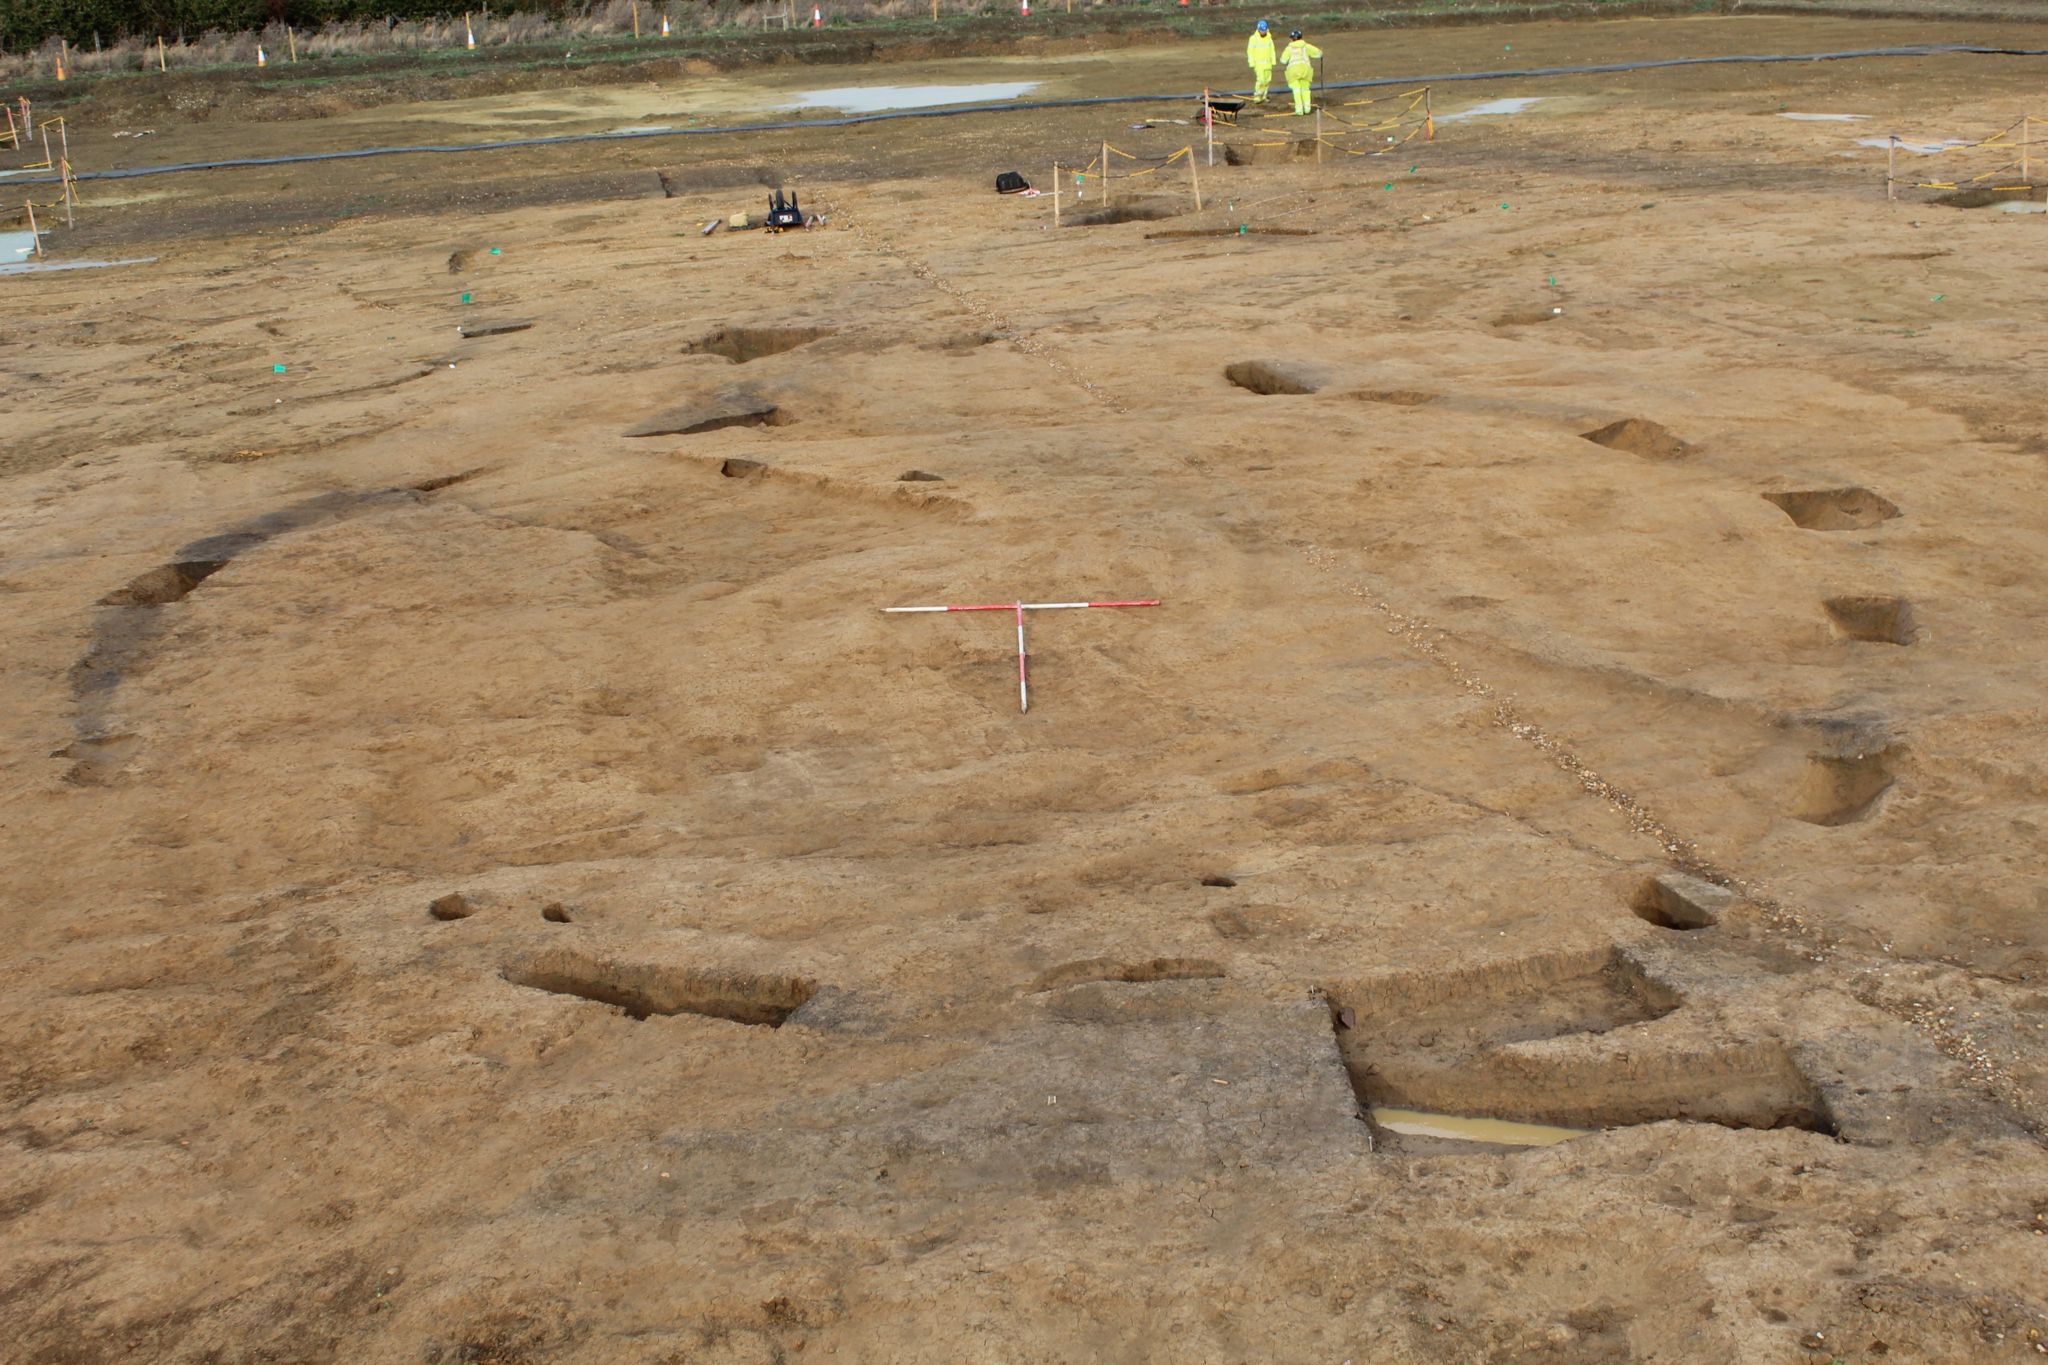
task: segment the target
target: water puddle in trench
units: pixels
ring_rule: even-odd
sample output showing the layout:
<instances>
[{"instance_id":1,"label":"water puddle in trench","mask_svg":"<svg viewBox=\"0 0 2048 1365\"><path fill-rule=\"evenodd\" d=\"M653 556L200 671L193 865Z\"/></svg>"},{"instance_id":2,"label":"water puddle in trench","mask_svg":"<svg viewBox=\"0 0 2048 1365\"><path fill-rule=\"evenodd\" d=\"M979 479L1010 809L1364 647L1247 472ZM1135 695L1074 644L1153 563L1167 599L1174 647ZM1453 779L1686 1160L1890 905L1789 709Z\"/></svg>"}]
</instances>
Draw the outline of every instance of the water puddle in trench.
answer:
<instances>
[{"instance_id":1,"label":"water puddle in trench","mask_svg":"<svg viewBox=\"0 0 2048 1365\"><path fill-rule=\"evenodd\" d=\"M1951 138L1927 142L1910 141L1902 139L1896 144L1900 150L1922 155L1932 155L1969 145L1968 140ZM1856 139L1857 146L1885 149L1890 145L1890 139L1883 137L1870 137Z\"/></svg>"},{"instance_id":2,"label":"water puddle in trench","mask_svg":"<svg viewBox=\"0 0 2048 1365\"><path fill-rule=\"evenodd\" d=\"M851 114L961 104L987 103L1013 99L1037 89L1041 81L952 85L839 87L801 92L785 107L799 109L831 109Z\"/></svg>"},{"instance_id":3,"label":"water puddle in trench","mask_svg":"<svg viewBox=\"0 0 2048 1365\"><path fill-rule=\"evenodd\" d=\"M1587 1135L1595 1130L1434 1113L1401 1108L1375 1107L1369 1110L1373 1123L1398 1135L1532 1147L1549 1146Z\"/></svg>"},{"instance_id":4,"label":"water puddle in trench","mask_svg":"<svg viewBox=\"0 0 2048 1365\"><path fill-rule=\"evenodd\" d=\"M1784 112L1777 115L1782 119L1799 122L1838 123L1865 121L1870 116L1858 114L1819 113Z\"/></svg>"},{"instance_id":5,"label":"water puddle in trench","mask_svg":"<svg viewBox=\"0 0 2048 1365\"><path fill-rule=\"evenodd\" d=\"M34 255L36 234L25 231L0 232L0 264L16 263L29 259Z\"/></svg>"},{"instance_id":6,"label":"water puddle in trench","mask_svg":"<svg viewBox=\"0 0 2048 1365\"><path fill-rule=\"evenodd\" d=\"M13 260L0 251L0 276L11 276L106 268L153 263L157 258L133 258L117 260L54 261L45 259Z\"/></svg>"}]
</instances>

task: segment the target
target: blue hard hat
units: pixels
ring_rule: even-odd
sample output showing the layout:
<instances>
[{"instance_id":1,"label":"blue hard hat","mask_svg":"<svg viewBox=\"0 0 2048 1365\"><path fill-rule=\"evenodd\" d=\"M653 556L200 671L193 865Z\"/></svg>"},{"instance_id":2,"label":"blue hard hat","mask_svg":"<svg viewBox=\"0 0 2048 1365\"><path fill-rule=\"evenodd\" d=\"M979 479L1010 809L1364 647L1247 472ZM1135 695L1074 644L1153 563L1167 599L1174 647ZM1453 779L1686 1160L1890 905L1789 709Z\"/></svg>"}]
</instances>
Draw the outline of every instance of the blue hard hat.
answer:
<instances>
[{"instance_id":1,"label":"blue hard hat","mask_svg":"<svg viewBox=\"0 0 2048 1365\"><path fill-rule=\"evenodd\" d=\"M1263 33L1267 32L1269 27L1268 22L1262 19L1258 21L1256 27L1258 32Z\"/></svg>"}]
</instances>

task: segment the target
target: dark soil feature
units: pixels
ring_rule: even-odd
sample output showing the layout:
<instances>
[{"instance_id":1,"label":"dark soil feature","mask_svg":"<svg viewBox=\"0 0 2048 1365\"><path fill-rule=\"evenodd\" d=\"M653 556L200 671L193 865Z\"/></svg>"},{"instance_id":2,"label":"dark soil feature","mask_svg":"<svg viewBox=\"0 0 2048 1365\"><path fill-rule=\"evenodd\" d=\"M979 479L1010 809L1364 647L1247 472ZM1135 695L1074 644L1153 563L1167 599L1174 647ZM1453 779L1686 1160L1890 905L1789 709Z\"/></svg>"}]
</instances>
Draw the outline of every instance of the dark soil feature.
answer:
<instances>
[{"instance_id":1,"label":"dark soil feature","mask_svg":"<svg viewBox=\"0 0 2048 1365\"><path fill-rule=\"evenodd\" d=\"M1940 205L1963 209L1984 208L2007 202L2041 202L2048 199L2048 185L2021 184L2009 186L1978 188L1957 191L1935 197L1933 202Z\"/></svg>"},{"instance_id":2,"label":"dark soil feature","mask_svg":"<svg viewBox=\"0 0 2048 1365\"><path fill-rule=\"evenodd\" d=\"M1361 401L1404 407L1420 406L1436 401L1441 396L1427 391L1401 389L1361 391L1354 396Z\"/></svg>"},{"instance_id":3,"label":"dark soil feature","mask_svg":"<svg viewBox=\"0 0 2048 1365\"><path fill-rule=\"evenodd\" d=\"M1221 875L1211 875L1200 878L1200 884L1205 887L1218 888L1234 888L1238 885L1234 878Z\"/></svg>"},{"instance_id":4,"label":"dark soil feature","mask_svg":"<svg viewBox=\"0 0 2048 1365\"><path fill-rule=\"evenodd\" d=\"M898 476L898 482L940 482L945 481L944 476L920 469L912 469L906 471Z\"/></svg>"},{"instance_id":5,"label":"dark soil feature","mask_svg":"<svg viewBox=\"0 0 2048 1365\"><path fill-rule=\"evenodd\" d=\"M1219 979L1227 974L1221 964L1207 958L1161 957L1142 961L1122 961L1106 958L1089 959L1065 964L1041 975L1031 989L1036 993L1089 982L1107 982L1137 984L1164 981Z\"/></svg>"},{"instance_id":6,"label":"dark soil feature","mask_svg":"<svg viewBox=\"0 0 2048 1365\"><path fill-rule=\"evenodd\" d=\"M1821 531L1865 530L1901 515L1901 510L1886 498L1858 485L1837 488L1771 493L1761 495L1782 510L1802 529Z\"/></svg>"},{"instance_id":7,"label":"dark soil feature","mask_svg":"<svg viewBox=\"0 0 2048 1365\"><path fill-rule=\"evenodd\" d=\"M657 168L656 173L664 198L675 198L683 195L755 185L773 189L788 184L789 176L772 166L759 165L712 164L708 165Z\"/></svg>"},{"instance_id":8,"label":"dark soil feature","mask_svg":"<svg viewBox=\"0 0 2048 1365\"><path fill-rule=\"evenodd\" d=\"M769 468L764 462L738 457L723 460L719 467L719 475L726 478L756 478L765 476Z\"/></svg>"},{"instance_id":9,"label":"dark soil feature","mask_svg":"<svg viewBox=\"0 0 2048 1365\"><path fill-rule=\"evenodd\" d=\"M636 438L666 435L696 435L734 427L777 427L790 424L790 419L777 403L749 390L737 389L671 408L641 422L624 433L627 437Z\"/></svg>"},{"instance_id":10,"label":"dark soil feature","mask_svg":"<svg viewBox=\"0 0 2048 1365\"><path fill-rule=\"evenodd\" d=\"M1493 319L1492 324L1495 328L1505 328L1538 325L1556 320L1561 314L1557 305L1536 305L1510 310Z\"/></svg>"},{"instance_id":11,"label":"dark soil feature","mask_svg":"<svg viewBox=\"0 0 2048 1365\"><path fill-rule=\"evenodd\" d=\"M1903 597L1878 595L1845 595L1825 599L1822 606L1837 632L1853 640L1904 646L1912 643L1916 632L1911 603Z\"/></svg>"},{"instance_id":12,"label":"dark soil feature","mask_svg":"<svg viewBox=\"0 0 2048 1365\"><path fill-rule=\"evenodd\" d=\"M772 406L762 409L731 413L709 418L681 428L674 434L683 435L703 434L713 431L737 427L769 427L787 425L787 420L778 408Z\"/></svg>"},{"instance_id":13,"label":"dark soil feature","mask_svg":"<svg viewBox=\"0 0 2048 1365\"><path fill-rule=\"evenodd\" d=\"M698 969L663 963L622 962L567 950L546 952L503 972L504 979L518 986L577 997L618 1008L635 1020L688 1013L753 1025L779 1027L816 992L816 983L794 975L768 975Z\"/></svg>"},{"instance_id":14,"label":"dark soil feature","mask_svg":"<svg viewBox=\"0 0 2048 1365\"><path fill-rule=\"evenodd\" d=\"M550 902L542 908L541 915L543 920L550 923L568 924L573 922L573 916L569 907L560 902Z\"/></svg>"},{"instance_id":15,"label":"dark soil feature","mask_svg":"<svg viewBox=\"0 0 2048 1365\"><path fill-rule=\"evenodd\" d=\"M476 476L481 470L470 470L453 474L434 477L409 485L411 491L419 493L433 493L464 482Z\"/></svg>"},{"instance_id":16,"label":"dark soil feature","mask_svg":"<svg viewBox=\"0 0 2048 1365\"><path fill-rule=\"evenodd\" d=\"M224 567L228 559L182 561L158 567L138 576L123 587L98 600L100 606L159 606L181 601L203 581Z\"/></svg>"},{"instance_id":17,"label":"dark soil feature","mask_svg":"<svg viewBox=\"0 0 2048 1365\"><path fill-rule=\"evenodd\" d=\"M1259 395L1307 395L1316 393L1328 382L1326 373L1314 367L1292 362L1252 360L1233 363L1225 367L1224 376L1233 385Z\"/></svg>"},{"instance_id":18,"label":"dark soil feature","mask_svg":"<svg viewBox=\"0 0 2048 1365\"><path fill-rule=\"evenodd\" d=\"M1627 418L1582 434L1583 439L1603 447L1655 460L1675 460L1684 458L1691 453L1692 447L1656 422L1639 418Z\"/></svg>"},{"instance_id":19,"label":"dark soil feature","mask_svg":"<svg viewBox=\"0 0 2048 1365\"><path fill-rule=\"evenodd\" d=\"M1241 228L1223 227L1219 228L1165 230L1146 234L1146 240L1178 240L1206 238L1269 237L1306 237L1318 235L1313 229L1268 228L1245 227Z\"/></svg>"},{"instance_id":20,"label":"dark soil feature","mask_svg":"<svg viewBox=\"0 0 2048 1365\"><path fill-rule=\"evenodd\" d=\"M1185 210L1176 204L1155 200L1136 200L1087 211L1078 211L1063 215L1063 227L1088 227L1161 220L1178 216Z\"/></svg>"},{"instance_id":21,"label":"dark soil feature","mask_svg":"<svg viewBox=\"0 0 2048 1365\"><path fill-rule=\"evenodd\" d=\"M458 324L459 335L466 339L508 334L530 329L534 324L531 319L510 318L493 320L483 320Z\"/></svg>"},{"instance_id":22,"label":"dark soil feature","mask_svg":"<svg viewBox=\"0 0 2048 1365\"><path fill-rule=\"evenodd\" d=\"M719 355L735 363L747 363L794 350L832 335L833 329L814 326L785 326L781 327L723 327L685 346L685 353Z\"/></svg>"}]
</instances>

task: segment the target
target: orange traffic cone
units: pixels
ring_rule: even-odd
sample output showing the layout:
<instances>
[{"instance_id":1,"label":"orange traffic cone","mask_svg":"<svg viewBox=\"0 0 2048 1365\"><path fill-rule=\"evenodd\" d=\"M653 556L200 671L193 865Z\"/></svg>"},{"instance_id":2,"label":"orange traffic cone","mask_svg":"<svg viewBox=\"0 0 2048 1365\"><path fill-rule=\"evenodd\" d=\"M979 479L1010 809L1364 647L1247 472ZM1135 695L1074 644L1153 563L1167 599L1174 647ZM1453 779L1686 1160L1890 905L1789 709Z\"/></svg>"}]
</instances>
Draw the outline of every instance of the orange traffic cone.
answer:
<instances>
[{"instance_id":1,"label":"orange traffic cone","mask_svg":"<svg viewBox=\"0 0 2048 1365\"><path fill-rule=\"evenodd\" d=\"M263 47L259 45L257 53L257 65L261 68L267 66L267 58Z\"/></svg>"},{"instance_id":2,"label":"orange traffic cone","mask_svg":"<svg viewBox=\"0 0 2048 1365\"><path fill-rule=\"evenodd\" d=\"M62 57L61 56L56 59L55 74L55 79L60 82L68 79L67 74Z\"/></svg>"},{"instance_id":3,"label":"orange traffic cone","mask_svg":"<svg viewBox=\"0 0 2048 1365\"><path fill-rule=\"evenodd\" d=\"M663 37L670 36L671 32L670 23L667 15L664 13L661 18L661 25L660 32Z\"/></svg>"},{"instance_id":4,"label":"orange traffic cone","mask_svg":"<svg viewBox=\"0 0 2048 1365\"><path fill-rule=\"evenodd\" d=\"M812 28L822 28L824 24L821 7L814 7L814 14L812 24Z\"/></svg>"},{"instance_id":5,"label":"orange traffic cone","mask_svg":"<svg viewBox=\"0 0 2048 1365\"><path fill-rule=\"evenodd\" d=\"M468 15L466 13L465 18L466 49L475 50L477 44L472 26Z\"/></svg>"},{"instance_id":6,"label":"orange traffic cone","mask_svg":"<svg viewBox=\"0 0 2048 1365\"><path fill-rule=\"evenodd\" d=\"M1020 15L1024 18L1029 18L1031 13L1030 6L1030 0L1020 0Z\"/></svg>"}]
</instances>

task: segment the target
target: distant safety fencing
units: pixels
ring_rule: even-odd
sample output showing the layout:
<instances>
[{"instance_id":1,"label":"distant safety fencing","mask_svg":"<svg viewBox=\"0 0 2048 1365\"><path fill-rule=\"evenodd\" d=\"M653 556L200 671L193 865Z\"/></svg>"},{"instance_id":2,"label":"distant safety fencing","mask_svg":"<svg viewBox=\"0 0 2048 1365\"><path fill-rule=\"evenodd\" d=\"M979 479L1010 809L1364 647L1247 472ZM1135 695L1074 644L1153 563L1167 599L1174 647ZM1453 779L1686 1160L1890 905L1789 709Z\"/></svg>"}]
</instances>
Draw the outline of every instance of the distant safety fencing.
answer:
<instances>
[{"instance_id":1,"label":"distant safety fencing","mask_svg":"<svg viewBox=\"0 0 2048 1365\"><path fill-rule=\"evenodd\" d=\"M1887 140L1887 198L1895 198L1898 185L1898 156L1902 150L1915 157L1961 163L1954 179L1907 180L1911 188L1956 192L1975 190L2004 194L2033 191L2032 164L2037 155L2033 150L2032 126L2039 124L2048 132L2048 117L2025 115L2005 129L1975 141L1948 141L1923 145L1893 134ZM1975 167L1975 173L1965 176L1960 171Z\"/></svg>"}]
</instances>

